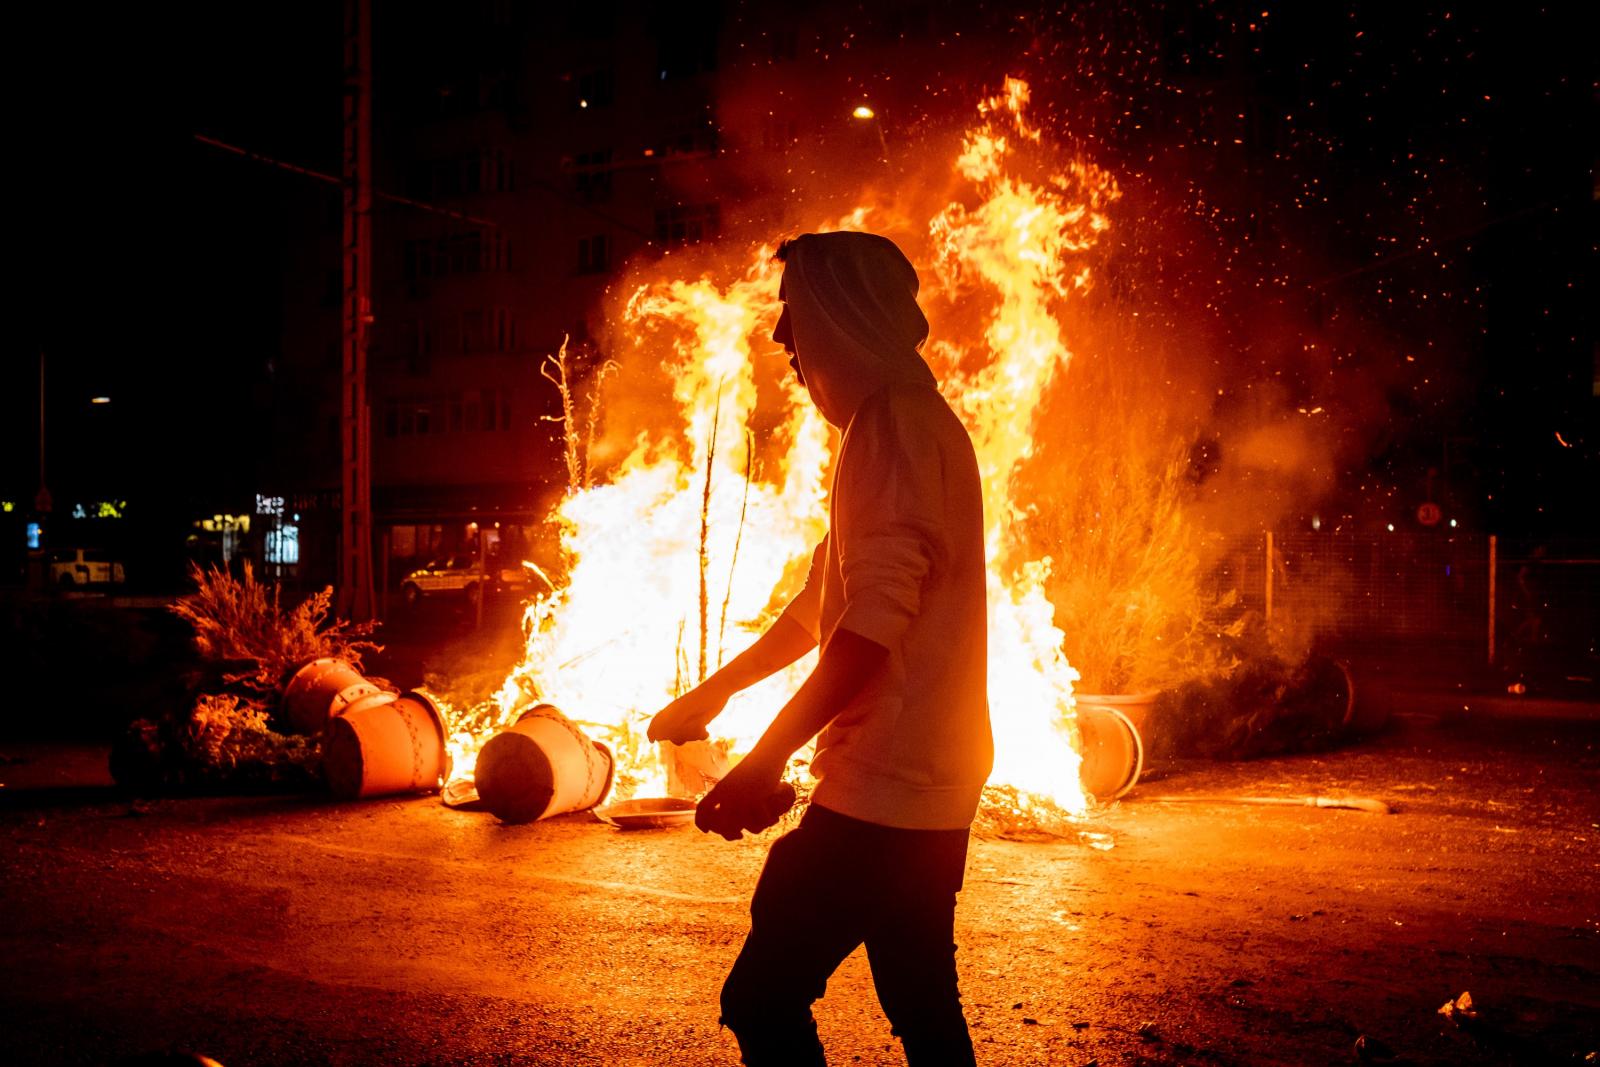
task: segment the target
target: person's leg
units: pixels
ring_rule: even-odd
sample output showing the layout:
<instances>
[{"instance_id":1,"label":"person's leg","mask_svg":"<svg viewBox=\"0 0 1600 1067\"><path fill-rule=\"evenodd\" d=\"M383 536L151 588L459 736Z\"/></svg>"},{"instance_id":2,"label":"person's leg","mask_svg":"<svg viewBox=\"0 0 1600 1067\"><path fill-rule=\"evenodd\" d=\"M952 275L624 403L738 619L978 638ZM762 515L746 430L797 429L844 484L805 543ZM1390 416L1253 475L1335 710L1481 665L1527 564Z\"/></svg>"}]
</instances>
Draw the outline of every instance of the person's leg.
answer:
<instances>
[{"instance_id":1,"label":"person's leg","mask_svg":"<svg viewBox=\"0 0 1600 1067\"><path fill-rule=\"evenodd\" d=\"M811 810L798 827L773 844L752 898L752 929L722 989L720 1021L735 1033L744 1063L753 1067L776 1065L818 1067L826 1063L810 1005L824 993L827 981L840 962L862 941L863 931L847 843L839 841L828 820Z\"/></svg>"},{"instance_id":2,"label":"person's leg","mask_svg":"<svg viewBox=\"0 0 1600 1067\"><path fill-rule=\"evenodd\" d=\"M969 1067L976 1061L960 1001L955 960L954 927L955 899L963 878L967 840L966 831L897 831L891 904L878 913L864 940L880 1002L895 1034L901 1038L909 1067Z\"/></svg>"}]
</instances>

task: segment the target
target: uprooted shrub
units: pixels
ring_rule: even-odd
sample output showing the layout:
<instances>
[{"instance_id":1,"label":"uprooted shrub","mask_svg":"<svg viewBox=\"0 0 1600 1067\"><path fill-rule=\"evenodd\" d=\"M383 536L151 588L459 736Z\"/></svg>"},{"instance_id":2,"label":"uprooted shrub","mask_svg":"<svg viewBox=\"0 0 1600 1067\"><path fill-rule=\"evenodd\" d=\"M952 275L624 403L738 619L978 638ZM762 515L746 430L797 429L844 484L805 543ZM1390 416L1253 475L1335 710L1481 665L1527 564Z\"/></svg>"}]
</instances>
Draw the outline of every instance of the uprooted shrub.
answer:
<instances>
[{"instance_id":1,"label":"uprooted shrub","mask_svg":"<svg viewBox=\"0 0 1600 1067\"><path fill-rule=\"evenodd\" d=\"M258 582L248 561L238 578L221 568L190 568L197 591L179 599L171 610L194 626L194 644L203 668L191 679L191 696L185 708L134 721L112 750L112 776L123 786L148 791L196 789L250 791L307 788L320 777L320 738L288 735L272 728L271 715L280 686L292 669L312 659L338 656L360 669L364 653L381 651L381 647L368 639L377 624L328 619L333 591L328 587L285 611L278 588Z\"/></svg>"},{"instance_id":2,"label":"uprooted shrub","mask_svg":"<svg viewBox=\"0 0 1600 1067\"><path fill-rule=\"evenodd\" d=\"M339 657L361 670L363 653L382 651L380 646L368 640L377 623L328 620L333 588L326 587L286 612L281 606L279 588L258 583L248 560L237 578L222 568L191 566L190 575L197 587L195 592L179 599L171 609L195 628L195 645L203 660L219 668L222 685L252 694L270 695L278 689L290 669L315 658Z\"/></svg>"},{"instance_id":3,"label":"uprooted shrub","mask_svg":"<svg viewBox=\"0 0 1600 1067\"><path fill-rule=\"evenodd\" d=\"M317 783L320 775L320 739L280 734L270 728L266 707L233 694L200 694L187 715L136 720L113 749L110 767L117 783L142 790L205 790L264 791L306 789Z\"/></svg>"}]
</instances>

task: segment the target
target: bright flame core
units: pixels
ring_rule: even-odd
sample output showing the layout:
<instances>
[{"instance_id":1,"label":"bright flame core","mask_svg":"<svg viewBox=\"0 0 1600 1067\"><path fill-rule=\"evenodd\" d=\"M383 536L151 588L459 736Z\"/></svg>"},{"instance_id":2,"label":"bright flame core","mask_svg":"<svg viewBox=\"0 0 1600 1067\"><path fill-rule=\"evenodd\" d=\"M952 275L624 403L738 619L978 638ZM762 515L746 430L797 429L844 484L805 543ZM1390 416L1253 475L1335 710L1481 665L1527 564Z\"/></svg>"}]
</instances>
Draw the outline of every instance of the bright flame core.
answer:
<instances>
[{"instance_id":1,"label":"bright flame core","mask_svg":"<svg viewBox=\"0 0 1600 1067\"><path fill-rule=\"evenodd\" d=\"M710 279L661 281L639 287L626 309L636 358L663 361L672 379L675 410L639 432L631 451L603 483L570 492L556 512L569 565L565 585L533 602L526 613L527 654L500 689L492 712L472 719L452 740L456 777L469 777L480 745L533 698L555 704L610 746L617 761L619 792L665 793L666 775L643 731L652 714L754 640L797 589L813 546L824 534L831 431L797 383L786 384L781 418L770 442L757 443L750 429L756 406L754 360L767 356L779 280L769 246L761 246L741 277L722 288ZM1079 782L1072 686L1078 675L1065 660L1044 585L1052 561L1028 558L1015 527L1027 508L1011 496L1013 474L1033 454L1034 412L1070 359L1060 319L1061 303L1089 284L1088 268L1074 264L1108 226L1103 210L1119 194L1112 177L1089 163L1074 163L1039 185L1007 173L1013 147L1042 139L1025 120L1029 86L1008 78L1003 92L979 105L981 124L968 133L956 164L976 206L951 203L928 222L924 263L931 263L939 295L986 300L979 335L929 314L937 341L926 354L973 439L983 479L989 576L989 697L997 760L991 780L1076 812L1087 806ZM733 753L746 752L815 661L810 657L732 701L713 727ZM834 228L861 228L869 212L859 209Z\"/></svg>"}]
</instances>

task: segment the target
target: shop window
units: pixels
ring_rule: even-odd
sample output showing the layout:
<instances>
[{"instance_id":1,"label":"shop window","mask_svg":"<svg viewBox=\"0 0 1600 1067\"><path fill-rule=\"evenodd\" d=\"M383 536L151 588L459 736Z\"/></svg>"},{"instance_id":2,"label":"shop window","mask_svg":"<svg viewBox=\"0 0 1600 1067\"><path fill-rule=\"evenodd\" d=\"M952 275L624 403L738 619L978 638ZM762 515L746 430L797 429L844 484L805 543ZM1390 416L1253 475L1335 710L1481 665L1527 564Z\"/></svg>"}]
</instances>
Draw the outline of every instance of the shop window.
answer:
<instances>
[{"instance_id":1,"label":"shop window","mask_svg":"<svg viewBox=\"0 0 1600 1067\"><path fill-rule=\"evenodd\" d=\"M578 272L582 274L603 273L609 269L609 240L606 234L598 234L580 239L578 249Z\"/></svg>"},{"instance_id":2,"label":"shop window","mask_svg":"<svg viewBox=\"0 0 1600 1067\"><path fill-rule=\"evenodd\" d=\"M574 161L576 191L586 200L595 201L608 199L612 192L612 170L613 154L610 148L578 154Z\"/></svg>"},{"instance_id":3,"label":"shop window","mask_svg":"<svg viewBox=\"0 0 1600 1067\"><path fill-rule=\"evenodd\" d=\"M657 210L655 220L655 240L660 244L669 247L695 244L716 238L720 232L720 206L716 204L678 205Z\"/></svg>"}]
</instances>

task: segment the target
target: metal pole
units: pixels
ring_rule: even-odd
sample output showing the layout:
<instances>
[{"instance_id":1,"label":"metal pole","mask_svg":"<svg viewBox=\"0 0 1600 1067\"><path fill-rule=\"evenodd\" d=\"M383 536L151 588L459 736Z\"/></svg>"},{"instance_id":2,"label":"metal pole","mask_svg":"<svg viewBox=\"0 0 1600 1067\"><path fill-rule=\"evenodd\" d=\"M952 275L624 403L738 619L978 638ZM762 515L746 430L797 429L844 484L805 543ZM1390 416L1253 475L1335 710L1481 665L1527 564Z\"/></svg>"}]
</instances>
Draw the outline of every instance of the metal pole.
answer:
<instances>
[{"instance_id":1,"label":"metal pole","mask_svg":"<svg viewBox=\"0 0 1600 1067\"><path fill-rule=\"evenodd\" d=\"M39 354L39 485L41 498L46 491L45 426L46 413L45 370L45 354L42 347Z\"/></svg>"},{"instance_id":2,"label":"metal pole","mask_svg":"<svg viewBox=\"0 0 1600 1067\"><path fill-rule=\"evenodd\" d=\"M352 619L369 619L373 611L371 550L370 477L370 440L367 413L367 328L372 318L370 295L371 271L371 0L346 0L344 48L343 234L343 346L341 393L341 549L339 584L341 613Z\"/></svg>"},{"instance_id":3,"label":"metal pole","mask_svg":"<svg viewBox=\"0 0 1600 1067\"><path fill-rule=\"evenodd\" d=\"M486 530L480 525L478 532L478 547L477 560L478 578L476 604L475 628L481 628L483 619L484 602L487 594L486 547Z\"/></svg>"},{"instance_id":4,"label":"metal pole","mask_svg":"<svg viewBox=\"0 0 1600 1067\"><path fill-rule=\"evenodd\" d=\"M1488 596L1487 643L1488 662L1492 664L1496 656L1496 607L1497 585L1497 535L1490 535L1488 539Z\"/></svg>"},{"instance_id":5,"label":"metal pole","mask_svg":"<svg viewBox=\"0 0 1600 1067\"><path fill-rule=\"evenodd\" d=\"M1269 529L1266 533L1266 552L1265 599L1265 617L1267 622L1271 622L1273 615L1274 587L1274 533Z\"/></svg>"},{"instance_id":6,"label":"metal pole","mask_svg":"<svg viewBox=\"0 0 1600 1067\"><path fill-rule=\"evenodd\" d=\"M379 536L380 550L380 563L378 591L379 618L389 617L389 576L391 571L392 531L391 527L384 527Z\"/></svg>"}]
</instances>

